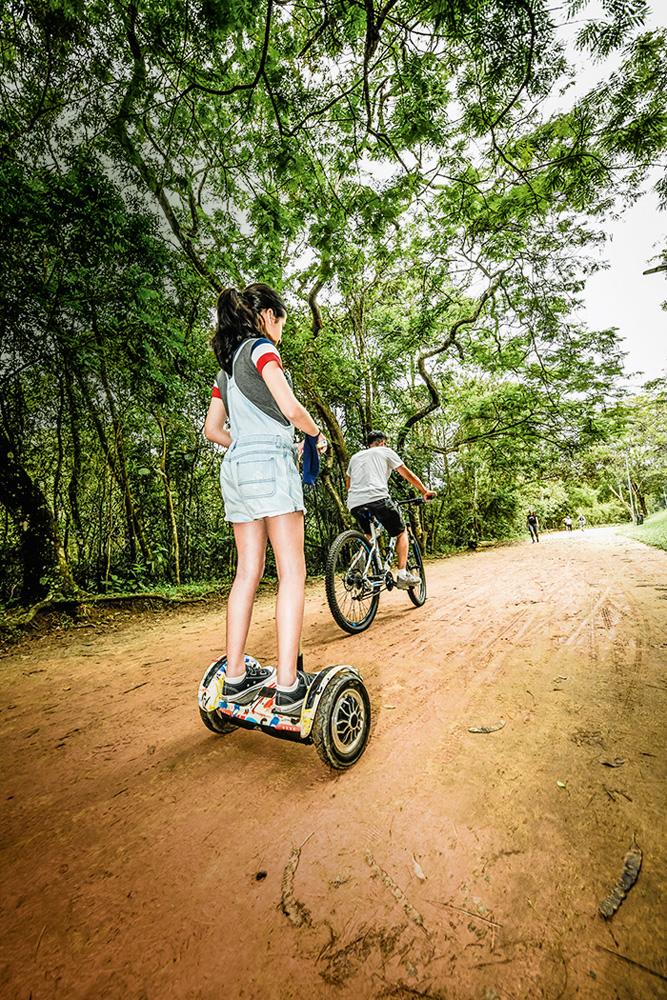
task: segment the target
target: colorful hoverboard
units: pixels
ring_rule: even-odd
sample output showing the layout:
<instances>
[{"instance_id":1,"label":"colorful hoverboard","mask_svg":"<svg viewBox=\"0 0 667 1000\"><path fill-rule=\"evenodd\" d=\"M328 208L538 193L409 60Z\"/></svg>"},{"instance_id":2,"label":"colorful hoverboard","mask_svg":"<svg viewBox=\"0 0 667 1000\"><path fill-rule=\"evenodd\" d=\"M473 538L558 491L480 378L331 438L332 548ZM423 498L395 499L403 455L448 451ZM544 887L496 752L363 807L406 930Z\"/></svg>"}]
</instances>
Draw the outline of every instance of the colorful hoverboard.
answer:
<instances>
[{"instance_id":1,"label":"colorful hoverboard","mask_svg":"<svg viewBox=\"0 0 667 1000\"><path fill-rule=\"evenodd\" d=\"M275 679L260 690L253 702L242 706L228 702L222 696L227 657L222 657L210 665L201 682L198 697L200 713L205 726L217 735L224 735L238 728L257 729L276 737L306 744L314 743L320 758L333 769L346 769L357 761L366 747L370 726L370 700L361 675L357 669L348 665L329 666L316 674L310 686L299 719L277 715L273 708L276 689ZM255 659L245 655L246 664L260 666Z\"/></svg>"}]
</instances>

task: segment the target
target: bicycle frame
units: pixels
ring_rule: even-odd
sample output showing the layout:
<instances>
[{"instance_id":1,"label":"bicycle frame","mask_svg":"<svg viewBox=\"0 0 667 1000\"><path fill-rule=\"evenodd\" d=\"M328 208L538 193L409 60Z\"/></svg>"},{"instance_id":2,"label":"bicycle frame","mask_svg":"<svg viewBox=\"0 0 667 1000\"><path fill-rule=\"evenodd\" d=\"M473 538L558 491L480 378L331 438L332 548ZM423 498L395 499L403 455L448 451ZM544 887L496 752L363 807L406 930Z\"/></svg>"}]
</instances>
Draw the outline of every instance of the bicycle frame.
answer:
<instances>
[{"instance_id":1,"label":"bicycle frame","mask_svg":"<svg viewBox=\"0 0 667 1000\"><path fill-rule=\"evenodd\" d=\"M387 575L390 571L396 551L397 536L390 537L383 562L380 544L380 539L385 529L374 516L370 516L370 539L371 547L367 554L363 571L363 575L372 581L374 588L380 591L391 588L387 581ZM380 580L371 572L372 568L379 563L383 575ZM349 568L356 569L356 564L363 554L361 550ZM407 528L409 541L414 540L411 529L408 523ZM401 506L420 501L410 500L408 501L397 501Z\"/></svg>"},{"instance_id":2,"label":"bicycle frame","mask_svg":"<svg viewBox=\"0 0 667 1000\"><path fill-rule=\"evenodd\" d=\"M405 586L392 572L392 564L396 555L398 537L388 537L385 542L382 535L386 530L369 509L363 515L363 528L347 529L334 540L328 554L325 578L327 600L334 619L341 629L353 635L368 628L375 616L382 590L390 591L396 586L406 591L411 603L420 608L426 600L426 583L421 554L411 530L407 524L409 570L419 576L419 585ZM422 498L413 498L395 502L401 506L413 503L423 503Z\"/></svg>"},{"instance_id":3,"label":"bicycle frame","mask_svg":"<svg viewBox=\"0 0 667 1000\"><path fill-rule=\"evenodd\" d=\"M387 547L384 562L382 559L382 554L380 546L380 539L384 530L385 530L375 517L370 517L371 537L371 547L364 572L368 574L369 569L372 567L374 558L377 560L376 564L380 564L384 575L389 572L393 561L396 549L396 537L390 538L389 543ZM386 578L378 583L379 589L386 589Z\"/></svg>"},{"instance_id":4,"label":"bicycle frame","mask_svg":"<svg viewBox=\"0 0 667 1000\"><path fill-rule=\"evenodd\" d=\"M387 583L377 580L373 571L377 562L381 561L381 555L380 548L378 543L382 528L375 518L371 518L370 549L366 550L364 560L364 550L360 548L358 553L350 565L348 570L358 570L364 578L372 582L373 589L383 590ZM388 553L389 562L386 561L382 568L385 575L389 568L395 547L395 540L392 539Z\"/></svg>"}]
</instances>

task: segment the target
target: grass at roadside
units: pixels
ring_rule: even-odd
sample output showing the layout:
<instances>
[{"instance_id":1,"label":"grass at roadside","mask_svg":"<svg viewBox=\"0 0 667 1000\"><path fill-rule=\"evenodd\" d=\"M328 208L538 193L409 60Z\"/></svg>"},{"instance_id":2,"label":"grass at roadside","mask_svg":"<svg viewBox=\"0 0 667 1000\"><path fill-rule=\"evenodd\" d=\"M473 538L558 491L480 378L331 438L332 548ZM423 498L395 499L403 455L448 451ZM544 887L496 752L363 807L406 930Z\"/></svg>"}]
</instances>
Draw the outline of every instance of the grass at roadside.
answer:
<instances>
[{"instance_id":1,"label":"grass at roadside","mask_svg":"<svg viewBox=\"0 0 667 1000\"><path fill-rule=\"evenodd\" d=\"M618 533L656 547L667 550L667 510L652 515L646 519L642 525L625 525L618 529Z\"/></svg>"}]
</instances>

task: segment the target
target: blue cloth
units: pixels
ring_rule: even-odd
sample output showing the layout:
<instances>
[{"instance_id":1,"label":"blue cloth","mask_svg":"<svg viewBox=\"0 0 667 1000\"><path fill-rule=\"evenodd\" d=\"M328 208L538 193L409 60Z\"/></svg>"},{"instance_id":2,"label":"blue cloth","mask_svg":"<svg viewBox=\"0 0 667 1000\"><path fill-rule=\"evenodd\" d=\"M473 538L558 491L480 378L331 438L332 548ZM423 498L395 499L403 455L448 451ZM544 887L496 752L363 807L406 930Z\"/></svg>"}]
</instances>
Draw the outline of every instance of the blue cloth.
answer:
<instances>
[{"instance_id":1,"label":"blue cloth","mask_svg":"<svg viewBox=\"0 0 667 1000\"><path fill-rule=\"evenodd\" d=\"M320 469L320 460L317 445L318 436L306 434L304 443L303 454L303 470L302 474L303 484L307 486L313 486Z\"/></svg>"}]
</instances>

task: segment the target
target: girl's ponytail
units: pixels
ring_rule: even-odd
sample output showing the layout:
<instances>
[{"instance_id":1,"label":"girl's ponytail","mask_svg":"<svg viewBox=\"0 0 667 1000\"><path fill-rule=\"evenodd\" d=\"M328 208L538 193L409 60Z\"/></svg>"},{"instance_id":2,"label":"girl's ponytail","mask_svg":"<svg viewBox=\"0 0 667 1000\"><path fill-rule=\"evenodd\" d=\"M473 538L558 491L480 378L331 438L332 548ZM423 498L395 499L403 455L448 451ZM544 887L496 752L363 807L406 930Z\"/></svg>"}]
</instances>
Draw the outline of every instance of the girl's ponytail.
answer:
<instances>
[{"instance_id":1,"label":"girl's ponytail","mask_svg":"<svg viewBox=\"0 0 667 1000\"><path fill-rule=\"evenodd\" d=\"M244 340L265 335L264 321L261 314L263 310L271 309L276 317L286 316L285 304L278 294L268 286L260 283L256 283L248 286L243 292L231 287L222 290L217 301L217 319L216 330L210 342L219 364L230 375L232 371L232 361L237 349Z\"/></svg>"}]
</instances>

